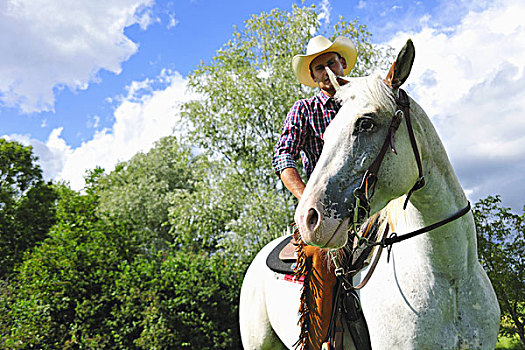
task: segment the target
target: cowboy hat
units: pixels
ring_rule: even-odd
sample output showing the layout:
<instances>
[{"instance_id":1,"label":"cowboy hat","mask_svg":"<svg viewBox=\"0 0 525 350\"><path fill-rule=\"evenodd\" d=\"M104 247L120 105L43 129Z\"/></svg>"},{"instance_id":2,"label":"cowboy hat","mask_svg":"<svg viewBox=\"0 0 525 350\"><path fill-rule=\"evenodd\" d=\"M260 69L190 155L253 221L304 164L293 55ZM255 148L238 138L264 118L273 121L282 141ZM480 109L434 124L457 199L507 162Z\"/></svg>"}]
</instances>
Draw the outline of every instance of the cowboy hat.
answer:
<instances>
[{"instance_id":1,"label":"cowboy hat","mask_svg":"<svg viewBox=\"0 0 525 350\"><path fill-rule=\"evenodd\" d=\"M310 40L307 46L306 55L297 55L293 57L292 62L293 71L299 82L307 86L316 87L318 86L311 76L310 71L310 65L313 60L322 54L330 52L335 52L341 55L346 61L347 66L344 70L345 75L349 73L356 63L357 53L354 43L349 38L341 36L337 37L333 43L328 39L320 35L310 39Z\"/></svg>"}]
</instances>

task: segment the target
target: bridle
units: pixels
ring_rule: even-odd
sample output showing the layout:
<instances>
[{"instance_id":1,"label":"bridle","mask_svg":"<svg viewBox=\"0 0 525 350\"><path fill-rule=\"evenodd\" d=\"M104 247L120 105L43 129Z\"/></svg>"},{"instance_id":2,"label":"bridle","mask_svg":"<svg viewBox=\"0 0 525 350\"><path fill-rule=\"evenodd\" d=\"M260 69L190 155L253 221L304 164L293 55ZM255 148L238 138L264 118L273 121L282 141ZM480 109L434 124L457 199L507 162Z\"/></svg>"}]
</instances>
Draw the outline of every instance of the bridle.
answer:
<instances>
[{"instance_id":1,"label":"bridle","mask_svg":"<svg viewBox=\"0 0 525 350\"><path fill-rule=\"evenodd\" d=\"M448 217L436 223L402 235L393 232L389 235L389 225L387 224L383 233L379 240L371 240L363 235L358 235L364 222L370 215L370 208L369 201L374 194L380 168L389 147L393 153L397 154L394 143L396 133L403 119L406 123L409 137L419 173L418 179L407 194L402 209L406 209L409 199L414 192L424 187L425 183L421 158L411 123L410 112L410 104L408 96L404 90L398 89L398 93L395 99L396 105L396 110L394 114L385 139L378 155L365 172L360 185L352 192L355 200L353 215L350 227L357 239L357 248L363 249L378 246L380 247L367 274L360 284L354 287L348 277L357 271L348 271L349 261L344 261L340 265L334 258L335 273L342 280L344 289L362 289L371 276L378 262L383 248L387 248L389 261L392 245L402 241L430 231L460 218L471 210L470 201L467 206Z\"/></svg>"},{"instance_id":2,"label":"bridle","mask_svg":"<svg viewBox=\"0 0 525 350\"><path fill-rule=\"evenodd\" d=\"M414 185L409 191L402 209L406 209L408 201L412 193L424 187L425 183L421 159L411 122L410 113L410 104L408 96L403 89L398 89L398 95L395 99L396 103L396 110L393 116L385 139L378 155L370 166L366 170L360 185L352 192L355 200L354 213L352 223L352 228L357 234L359 225L360 227L362 223L361 217L368 217L370 209L369 202L374 193L380 167L389 148L394 154L398 154L395 148L395 134L404 118L406 122L409 137L419 173L418 179Z\"/></svg>"}]
</instances>

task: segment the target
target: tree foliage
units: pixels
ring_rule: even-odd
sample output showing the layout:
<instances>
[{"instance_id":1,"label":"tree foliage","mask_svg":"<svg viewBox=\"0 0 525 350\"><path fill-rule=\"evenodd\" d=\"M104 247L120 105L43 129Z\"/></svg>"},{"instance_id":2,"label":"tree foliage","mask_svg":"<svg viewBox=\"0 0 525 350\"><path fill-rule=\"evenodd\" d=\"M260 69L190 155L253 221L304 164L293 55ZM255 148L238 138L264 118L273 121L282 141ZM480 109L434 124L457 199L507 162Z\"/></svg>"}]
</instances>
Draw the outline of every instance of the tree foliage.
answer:
<instances>
[{"instance_id":1,"label":"tree foliage","mask_svg":"<svg viewBox=\"0 0 525 350\"><path fill-rule=\"evenodd\" d=\"M525 206L522 215L512 213L509 208L502 207L500 196L490 196L477 202L474 211L478 235L478 250L482 265L487 272L497 295L502 313L502 321L499 334L508 335L518 334L524 347L525 345L525 335L524 331L525 317Z\"/></svg>"},{"instance_id":2,"label":"tree foliage","mask_svg":"<svg viewBox=\"0 0 525 350\"><path fill-rule=\"evenodd\" d=\"M232 167L246 171L246 178L273 184L277 180L269 164L282 123L289 109L296 100L314 95L314 90L298 83L291 68L291 58L295 55L303 52L312 33L320 29L316 7L300 7L294 6L291 13L276 9L268 13L253 16L245 22L244 31L235 30L232 39L221 48L210 64L202 65L189 76L189 87L201 95L201 99L186 104L183 108L183 114L193 126L191 141L202 147L225 157ZM368 73L374 68L385 68L389 58L386 52L372 46L367 28L356 21L346 22L341 17L329 33L323 33L333 40L336 36L345 35L353 40L358 50L358 61L351 74L356 76ZM250 181L247 186L253 185Z\"/></svg>"},{"instance_id":3,"label":"tree foliage","mask_svg":"<svg viewBox=\"0 0 525 350\"><path fill-rule=\"evenodd\" d=\"M99 202L98 187L91 185L84 196L64 186L59 187L58 222L52 229L48 238L43 243L26 254L24 261L16 270L16 275L10 286L0 285L0 312L0 348L75 349L167 349L171 348L234 349L240 347L237 328L236 305L241 266L225 259L223 255L194 254L179 250L153 252L144 248L144 236L125 223L100 217L96 210Z\"/></svg>"},{"instance_id":4,"label":"tree foliage","mask_svg":"<svg viewBox=\"0 0 525 350\"><path fill-rule=\"evenodd\" d=\"M102 215L118 221L124 221L129 223L157 249L164 248L169 244L175 242L184 243L188 241L176 234L172 236L172 230L169 224L169 212L175 207L183 205L195 190L206 175L208 167L208 160L204 157L193 154L191 147L182 144L173 136L161 138L149 152L136 154L131 160L118 164L115 170L108 174L97 179L97 187L100 198L100 203L97 210Z\"/></svg>"},{"instance_id":5,"label":"tree foliage","mask_svg":"<svg viewBox=\"0 0 525 350\"><path fill-rule=\"evenodd\" d=\"M121 279L117 283L117 294L121 295L120 318L120 328L128 328L138 318L141 331L134 343L139 349L240 349L237 321L237 288L239 284L239 271L220 254L209 257L204 254L183 253L179 251L159 259L137 259L132 265L128 265Z\"/></svg>"},{"instance_id":6,"label":"tree foliage","mask_svg":"<svg viewBox=\"0 0 525 350\"><path fill-rule=\"evenodd\" d=\"M57 196L51 185L43 181L41 168L36 164L37 158L33 155L31 147L26 147L17 142L10 142L0 138L0 278L5 278L10 274L14 266L21 261L24 252L46 237L48 231L55 221L55 215L54 202Z\"/></svg>"},{"instance_id":7,"label":"tree foliage","mask_svg":"<svg viewBox=\"0 0 525 350\"><path fill-rule=\"evenodd\" d=\"M85 346L111 344L111 339L103 334L111 334L111 327L105 321L106 317L112 313L112 282L118 274L118 267L124 259L137 253L136 242L123 225L105 223L94 214L98 198L92 193L83 196L63 186L59 189L60 197L58 205L58 222L52 229L48 238L37 247L27 254L23 262L17 269L12 290L15 294L9 305L9 331L3 338L4 346L8 348L38 348L42 349L63 348L75 348L75 344L82 342ZM105 343L100 343L99 338L104 339Z\"/></svg>"}]
</instances>

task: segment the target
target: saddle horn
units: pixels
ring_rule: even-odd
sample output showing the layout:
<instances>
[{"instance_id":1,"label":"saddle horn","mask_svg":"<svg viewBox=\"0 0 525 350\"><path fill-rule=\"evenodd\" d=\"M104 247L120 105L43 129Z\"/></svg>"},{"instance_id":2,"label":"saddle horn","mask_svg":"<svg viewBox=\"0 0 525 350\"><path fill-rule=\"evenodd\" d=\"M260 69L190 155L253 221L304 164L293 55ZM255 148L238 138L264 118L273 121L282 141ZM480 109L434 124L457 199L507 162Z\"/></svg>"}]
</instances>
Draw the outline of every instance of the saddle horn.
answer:
<instances>
[{"instance_id":1,"label":"saddle horn","mask_svg":"<svg viewBox=\"0 0 525 350\"><path fill-rule=\"evenodd\" d=\"M408 39L406 43L399 53L395 61L392 65L384 81L391 87L396 90L406 81L411 71L415 56L415 49L412 40Z\"/></svg>"}]
</instances>

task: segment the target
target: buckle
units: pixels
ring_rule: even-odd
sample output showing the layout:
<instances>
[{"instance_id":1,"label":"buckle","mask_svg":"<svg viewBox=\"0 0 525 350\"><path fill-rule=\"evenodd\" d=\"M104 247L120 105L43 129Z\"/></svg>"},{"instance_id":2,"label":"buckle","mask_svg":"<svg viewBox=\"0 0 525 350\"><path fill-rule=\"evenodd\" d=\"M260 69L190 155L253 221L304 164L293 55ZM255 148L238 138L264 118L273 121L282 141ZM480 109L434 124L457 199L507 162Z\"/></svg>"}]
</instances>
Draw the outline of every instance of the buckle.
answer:
<instances>
[{"instance_id":1,"label":"buckle","mask_svg":"<svg viewBox=\"0 0 525 350\"><path fill-rule=\"evenodd\" d=\"M340 277L344 276L344 271L343 267L339 267L335 269L334 272L336 276L336 277Z\"/></svg>"}]
</instances>

